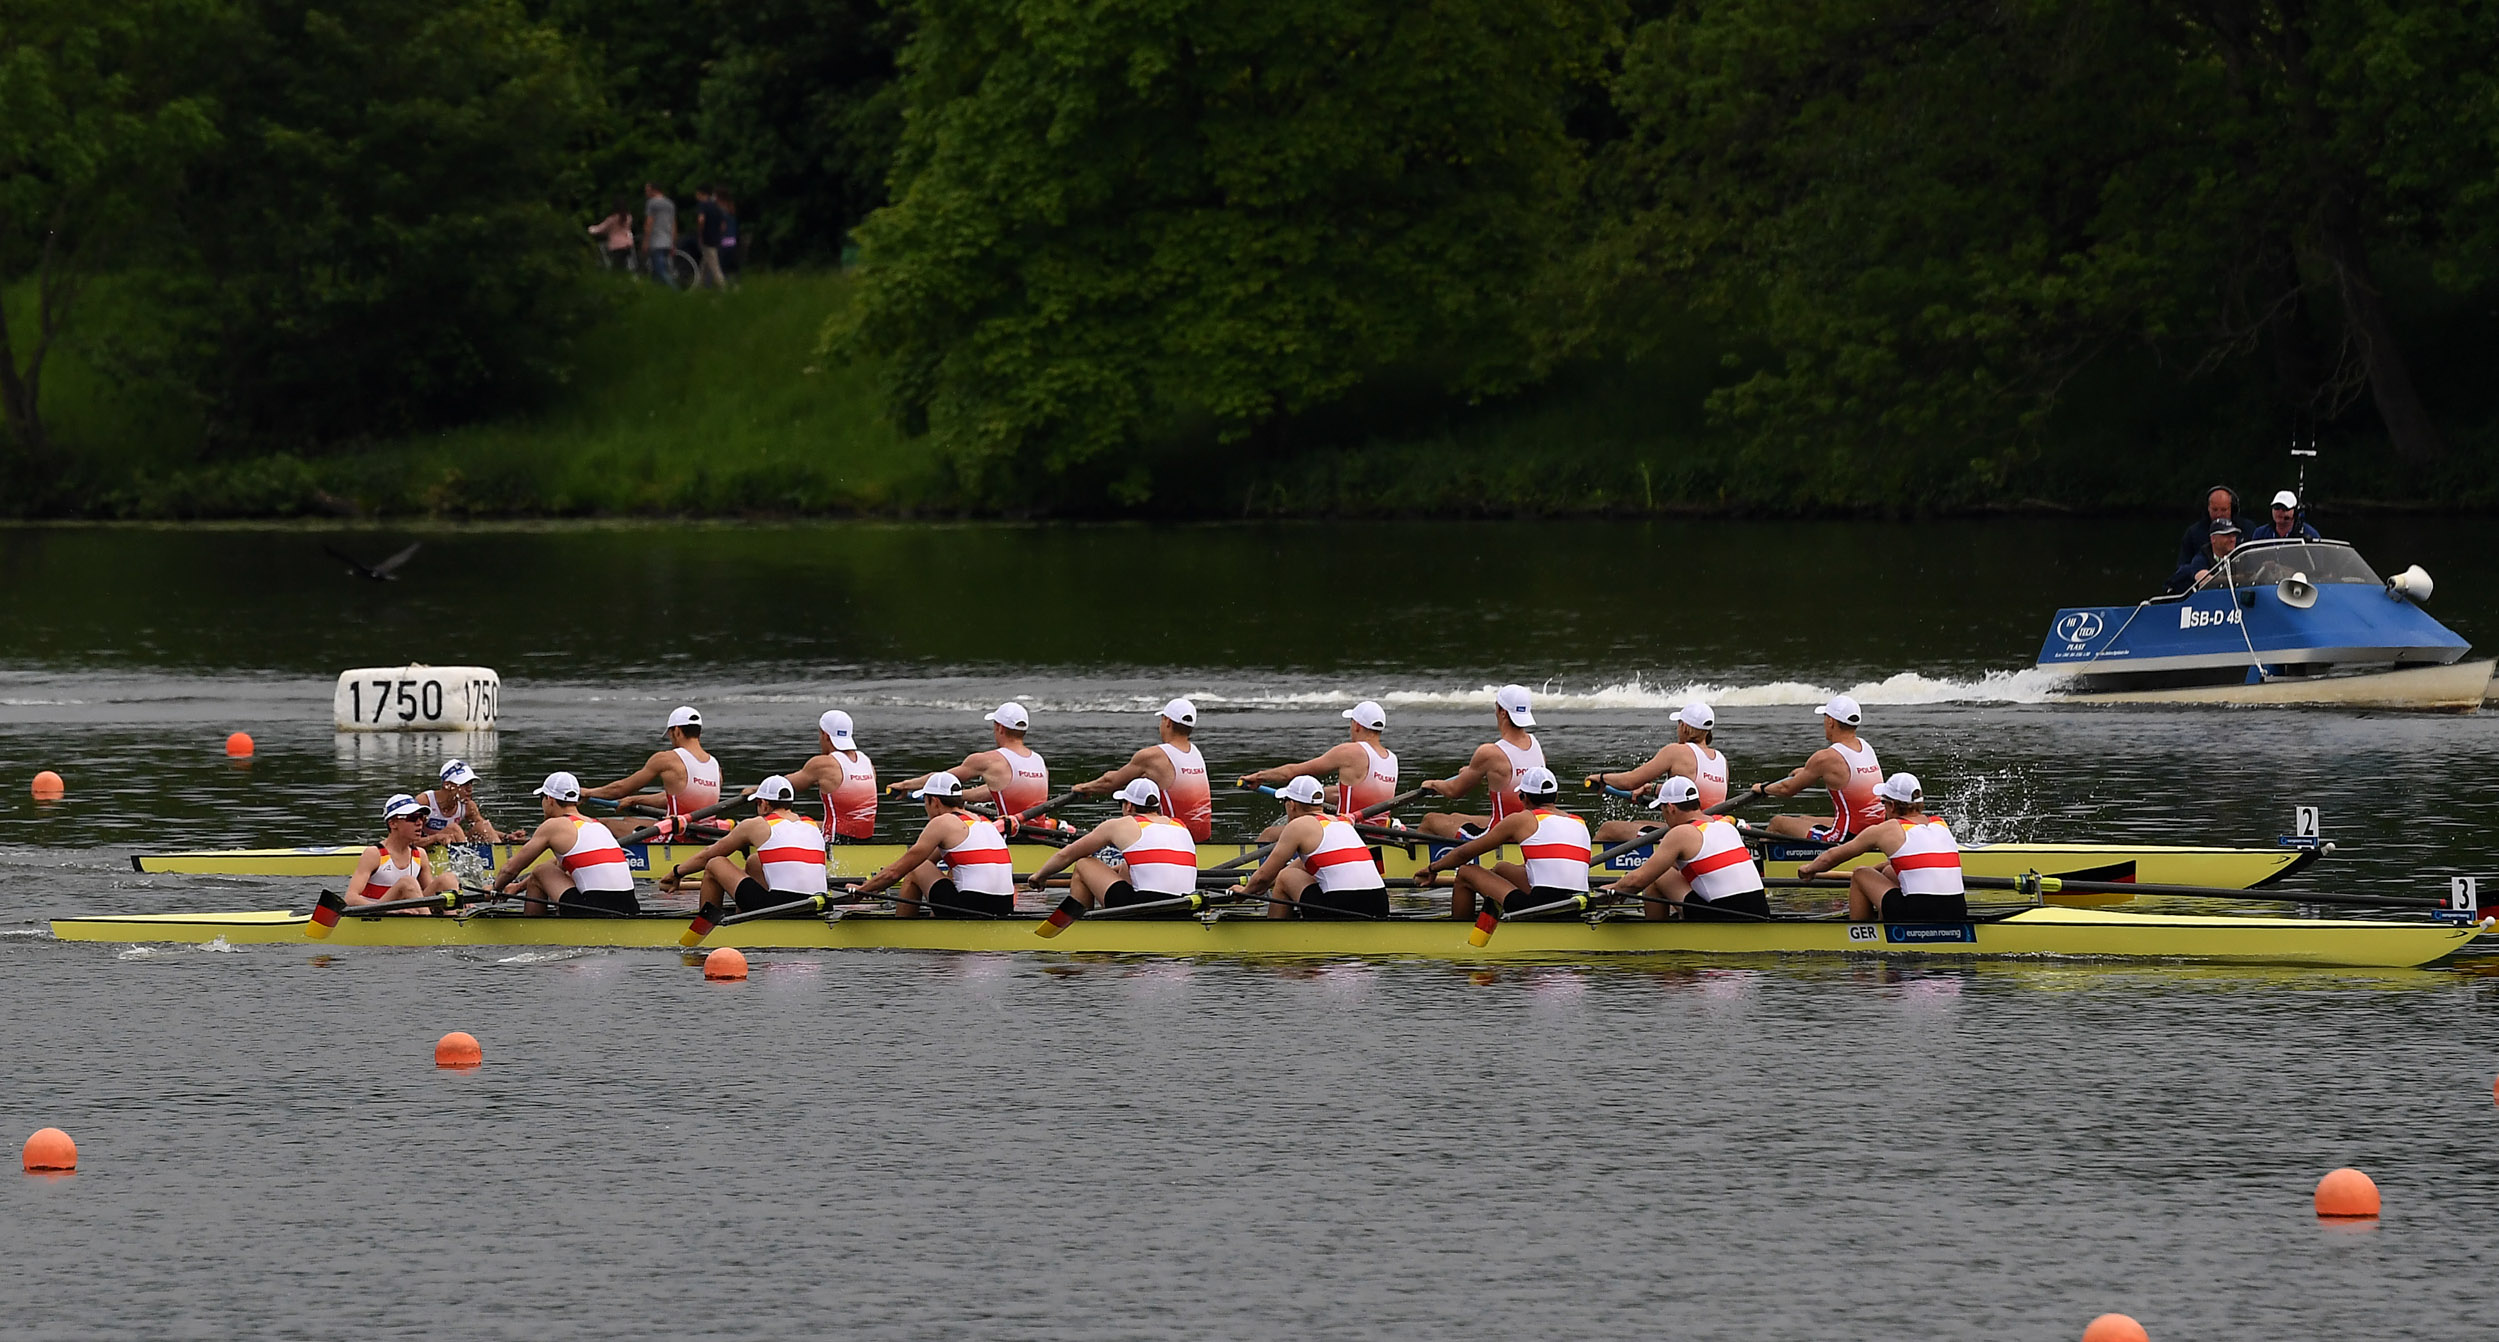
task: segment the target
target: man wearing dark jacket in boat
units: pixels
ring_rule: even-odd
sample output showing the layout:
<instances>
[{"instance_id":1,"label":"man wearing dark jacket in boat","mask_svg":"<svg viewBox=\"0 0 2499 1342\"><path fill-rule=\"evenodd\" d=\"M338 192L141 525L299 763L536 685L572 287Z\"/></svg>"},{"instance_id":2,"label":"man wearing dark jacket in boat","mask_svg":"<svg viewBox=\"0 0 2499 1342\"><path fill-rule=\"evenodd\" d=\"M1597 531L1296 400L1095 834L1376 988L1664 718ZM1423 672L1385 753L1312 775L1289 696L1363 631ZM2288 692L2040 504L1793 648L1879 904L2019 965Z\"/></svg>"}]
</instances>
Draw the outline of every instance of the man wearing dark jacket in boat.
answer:
<instances>
[{"instance_id":1,"label":"man wearing dark jacket in boat","mask_svg":"<svg viewBox=\"0 0 2499 1342\"><path fill-rule=\"evenodd\" d=\"M2240 538L2240 529L2231 521L2224 519L2208 523L2208 549L2190 558L2174 572L2164 592L2173 594L2188 592L2205 579L2221 560L2233 553Z\"/></svg>"},{"instance_id":2,"label":"man wearing dark jacket in boat","mask_svg":"<svg viewBox=\"0 0 2499 1342\"><path fill-rule=\"evenodd\" d=\"M2206 493L2206 516L2187 528L2181 537L2176 563L2183 567L2207 551L2211 524L2217 521L2233 522L2242 537L2254 531L2253 524L2238 516L2239 500L2236 491L2226 486L2216 485Z\"/></svg>"}]
</instances>

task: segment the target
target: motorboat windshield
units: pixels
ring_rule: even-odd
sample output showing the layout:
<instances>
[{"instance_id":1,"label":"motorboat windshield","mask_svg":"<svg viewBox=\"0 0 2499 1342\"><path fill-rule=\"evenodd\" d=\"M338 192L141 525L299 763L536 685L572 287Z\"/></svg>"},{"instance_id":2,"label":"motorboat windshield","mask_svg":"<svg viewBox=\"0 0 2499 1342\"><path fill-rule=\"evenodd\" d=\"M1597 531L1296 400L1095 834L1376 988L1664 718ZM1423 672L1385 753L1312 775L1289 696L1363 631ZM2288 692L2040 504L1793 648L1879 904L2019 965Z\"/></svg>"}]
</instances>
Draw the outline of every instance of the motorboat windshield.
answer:
<instances>
[{"instance_id":1,"label":"motorboat windshield","mask_svg":"<svg viewBox=\"0 0 2499 1342\"><path fill-rule=\"evenodd\" d=\"M2381 586L2384 580L2345 542L2288 538L2250 542L2239 547L2208 574L2195 590L2268 586L2298 575L2312 585L2345 584Z\"/></svg>"}]
</instances>

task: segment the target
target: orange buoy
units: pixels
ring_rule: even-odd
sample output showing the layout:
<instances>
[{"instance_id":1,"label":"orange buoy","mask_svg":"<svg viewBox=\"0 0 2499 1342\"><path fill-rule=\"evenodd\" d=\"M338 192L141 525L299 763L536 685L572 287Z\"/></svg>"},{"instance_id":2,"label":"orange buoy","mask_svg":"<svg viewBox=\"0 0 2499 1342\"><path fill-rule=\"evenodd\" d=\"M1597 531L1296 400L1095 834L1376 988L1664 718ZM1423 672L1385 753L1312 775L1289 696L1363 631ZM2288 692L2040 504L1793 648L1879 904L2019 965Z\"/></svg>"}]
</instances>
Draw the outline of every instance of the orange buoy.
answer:
<instances>
[{"instance_id":1,"label":"orange buoy","mask_svg":"<svg viewBox=\"0 0 2499 1342\"><path fill-rule=\"evenodd\" d=\"M435 1049L435 1063L440 1068L473 1068L482 1064L482 1050L478 1041L467 1032L455 1031L442 1036Z\"/></svg>"},{"instance_id":2,"label":"orange buoy","mask_svg":"<svg viewBox=\"0 0 2499 1342\"><path fill-rule=\"evenodd\" d=\"M2132 1317L2118 1313L2106 1313L2096 1318L2087 1326L2083 1336L2083 1342L2148 1342L2148 1336L2144 1328Z\"/></svg>"},{"instance_id":3,"label":"orange buoy","mask_svg":"<svg viewBox=\"0 0 2499 1342\"><path fill-rule=\"evenodd\" d=\"M225 752L228 757L243 759L252 758L255 752L255 743L248 733L238 731L230 734L225 743Z\"/></svg>"},{"instance_id":4,"label":"orange buoy","mask_svg":"<svg viewBox=\"0 0 2499 1342\"><path fill-rule=\"evenodd\" d=\"M22 1168L29 1172L71 1170L77 1166L77 1148L70 1136L58 1128L47 1127L37 1131L26 1140L22 1150Z\"/></svg>"},{"instance_id":5,"label":"orange buoy","mask_svg":"<svg viewBox=\"0 0 2499 1342\"><path fill-rule=\"evenodd\" d=\"M732 946L712 949L706 956L703 963L704 975L707 980L745 980L748 976L748 962L742 952Z\"/></svg>"},{"instance_id":6,"label":"orange buoy","mask_svg":"<svg viewBox=\"0 0 2499 1342\"><path fill-rule=\"evenodd\" d=\"M52 801L61 799L65 793L65 785L61 775L49 770L43 770L34 775L31 786L32 797L39 801Z\"/></svg>"},{"instance_id":7,"label":"orange buoy","mask_svg":"<svg viewBox=\"0 0 2499 1342\"><path fill-rule=\"evenodd\" d=\"M2314 1200L2316 1213L2322 1217L2362 1218L2379 1216L2381 1209L2381 1196L2371 1177L2358 1169L2345 1167L2330 1172L2322 1178L2315 1191Z\"/></svg>"}]
</instances>

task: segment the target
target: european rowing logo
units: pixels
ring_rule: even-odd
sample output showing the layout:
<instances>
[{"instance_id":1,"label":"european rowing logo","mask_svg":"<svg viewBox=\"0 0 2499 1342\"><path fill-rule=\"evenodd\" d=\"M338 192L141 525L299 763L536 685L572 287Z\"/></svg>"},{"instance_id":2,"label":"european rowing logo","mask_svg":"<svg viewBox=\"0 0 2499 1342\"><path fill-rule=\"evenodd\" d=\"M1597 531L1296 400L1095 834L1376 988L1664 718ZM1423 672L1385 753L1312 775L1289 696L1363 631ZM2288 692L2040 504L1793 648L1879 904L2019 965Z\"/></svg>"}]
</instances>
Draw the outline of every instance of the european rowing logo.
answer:
<instances>
[{"instance_id":1,"label":"european rowing logo","mask_svg":"<svg viewBox=\"0 0 2499 1342\"><path fill-rule=\"evenodd\" d=\"M2240 610L2234 606L2225 610L2202 610L2186 607L2181 607L2179 629L2185 630L2224 624L2241 624L2242 618Z\"/></svg>"},{"instance_id":2,"label":"european rowing logo","mask_svg":"<svg viewBox=\"0 0 2499 1342\"><path fill-rule=\"evenodd\" d=\"M2084 642L2099 637L2104 629L2104 623L2096 612L2085 611L2067 615L2060 620L2056 628L2056 637L2068 642Z\"/></svg>"}]
</instances>

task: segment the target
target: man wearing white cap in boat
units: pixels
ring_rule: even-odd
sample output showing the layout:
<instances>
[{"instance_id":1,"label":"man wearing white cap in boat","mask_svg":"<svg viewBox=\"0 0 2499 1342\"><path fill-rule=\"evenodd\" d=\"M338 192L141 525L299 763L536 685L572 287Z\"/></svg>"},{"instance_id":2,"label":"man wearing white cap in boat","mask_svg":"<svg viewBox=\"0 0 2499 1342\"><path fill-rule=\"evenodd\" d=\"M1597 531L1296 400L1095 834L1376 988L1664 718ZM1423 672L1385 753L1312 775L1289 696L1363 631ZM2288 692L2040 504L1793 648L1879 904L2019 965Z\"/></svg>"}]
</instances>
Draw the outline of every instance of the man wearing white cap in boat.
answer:
<instances>
[{"instance_id":1,"label":"man wearing white cap in boat","mask_svg":"<svg viewBox=\"0 0 2499 1342\"><path fill-rule=\"evenodd\" d=\"M988 818L963 809L961 782L951 772L931 774L910 796L923 802L928 820L920 835L903 855L856 888L860 896L873 896L900 884L896 912L904 916L977 917L1013 914L1012 855L998 826Z\"/></svg>"},{"instance_id":2,"label":"man wearing white cap in boat","mask_svg":"<svg viewBox=\"0 0 2499 1342\"><path fill-rule=\"evenodd\" d=\"M1438 812L1425 814L1419 825L1426 833L1439 837L1453 837L1484 832L1486 828L1522 812L1526 807L1515 785L1515 778L1528 769L1546 767L1540 742L1525 729L1535 725L1530 693L1523 685L1505 685L1495 694L1497 737L1475 748L1467 764L1447 779L1423 781L1419 787L1445 799L1469 795L1480 782L1488 790L1490 816Z\"/></svg>"},{"instance_id":3,"label":"man wearing white cap in boat","mask_svg":"<svg viewBox=\"0 0 2499 1342\"><path fill-rule=\"evenodd\" d=\"M948 771L967 783L964 795L967 803L994 802L1010 834L1019 827L1018 818L1050 797L1048 768L1042 756L1024 743L1031 721L1022 704L1008 700L983 718L992 729L993 748L968 754L961 764ZM927 775L887 785L887 792L906 792L922 786Z\"/></svg>"},{"instance_id":4,"label":"man wearing white cap in boat","mask_svg":"<svg viewBox=\"0 0 2499 1342\"><path fill-rule=\"evenodd\" d=\"M2259 525L2246 537L2251 540L2302 538L2313 540L2321 539L2320 533L2300 516L2299 499L2294 491L2284 489L2274 496L2271 504L2269 520Z\"/></svg>"},{"instance_id":5,"label":"man wearing white cap in boat","mask_svg":"<svg viewBox=\"0 0 2499 1342\"><path fill-rule=\"evenodd\" d=\"M1332 803L1339 814L1350 816L1388 800L1396 794L1399 774L1398 756L1384 748L1382 737L1386 724L1385 712L1376 701L1364 700L1341 714L1348 721L1347 739L1312 759L1253 772L1240 778L1243 787L1280 786L1306 775L1315 778L1334 772L1338 781ZM1261 843L1276 838L1276 829L1260 835Z\"/></svg>"},{"instance_id":6,"label":"man wearing white cap in boat","mask_svg":"<svg viewBox=\"0 0 2499 1342\"><path fill-rule=\"evenodd\" d=\"M701 872L701 901L706 906L721 903L725 894L733 895L738 913L794 903L828 891L825 838L821 827L798 808L796 786L791 778L775 775L765 778L752 795L758 814L741 821L691 860L681 860L660 876L660 889L674 895L689 872ZM753 854L742 865L737 859L741 854Z\"/></svg>"},{"instance_id":7,"label":"man wearing white cap in boat","mask_svg":"<svg viewBox=\"0 0 2499 1342\"><path fill-rule=\"evenodd\" d=\"M1287 817L1266 860L1236 891L1249 896L1275 890L1267 906L1270 917L1304 916L1326 918L1348 915L1375 919L1389 917L1390 908L1384 880L1375 857L1345 813L1330 814L1327 795L1315 777L1306 775L1293 778L1277 791Z\"/></svg>"},{"instance_id":8,"label":"man wearing white cap in boat","mask_svg":"<svg viewBox=\"0 0 2499 1342\"><path fill-rule=\"evenodd\" d=\"M1775 837L1836 842L1848 839L1882 820L1884 813L1874 787L1883 778L1875 752L1857 733L1864 714L1855 700L1845 694L1835 695L1817 710L1828 744L1784 779L1754 785L1750 790L1755 796L1792 797L1810 787L1822 787L1832 799L1835 811L1827 822L1793 814L1772 817L1767 830Z\"/></svg>"},{"instance_id":9,"label":"man wearing white cap in boat","mask_svg":"<svg viewBox=\"0 0 2499 1342\"><path fill-rule=\"evenodd\" d=\"M501 835L483 815L474 797L475 770L460 759L451 759L440 768L437 787L414 796L427 810L421 841L429 846L463 842L495 842Z\"/></svg>"},{"instance_id":10,"label":"man wearing white cap in boat","mask_svg":"<svg viewBox=\"0 0 2499 1342\"><path fill-rule=\"evenodd\" d=\"M1850 873L1850 917L1852 921L1919 922L1959 922L1968 917L1960 850L1945 821L1925 814L1920 780L1906 772L1891 775L1876 788L1887 818L1847 842L1824 851L1799 867L1799 878L1809 878L1830 871L1868 851L1879 850L1889 859L1882 864L1857 868Z\"/></svg>"},{"instance_id":11,"label":"man wearing white cap in boat","mask_svg":"<svg viewBox=\"0 0 2499 1342\"><path fill-rule=\"evenodd\" d=\"M386 801L383 813L385 833L381 843L364 849L345 889L344 902L349 906L428 897L454 889L458 881L450 870L431 868L422 850L422 833L427 807L408 794L396 794Z\"/></svg>"},{"instance_id":12,"label":"man wearing white cap in boat","mask_svg":"<svg viewBox=\"0 0 2499 1342\"><path fill-rule=\"evenodd\" d=\"M1525 808L1493 823L1482 835L1441 854L1414 874L1417 889L1435 885L1440 871L1455 871L1452 915L1461 920L1473 918L1479 896L1503 912L1549 904L1588 893L1594 848L1588 827L1582 818L1558 808L1559 782L1548 768L1536 766L1520 770L1514 783ZM1508 843L1520 846L1521 863L1503 862L1489 869L1471 864L1480 854L1497 853Z\"/></svg>"},{"instance_id":13,"label":"man wearing white cap in boat","mask_svg":"<svg viewBox=\"0 0 2499 1342\"><path fill-rule=\"evenodd\" d=\"M660 811L664 818L659 838L664 841L681 836L682 817L715 804L721 799L721 763L707 752L700 740L704 724L700 712L690 706L680 706L669 714L663 734L668 747L651 755L640 769L620 780L583 791L582 797L615 802L618 806ZM631 817L619 817L606 822L620 835L643 827ZM657 783L659 794L638 795L638 790Z\"/></svg>"},{"instance_id":14,"label":"man wearing white cap in boat","mask_svg":"<svg viewBox=\"0 0 2499 1342\"><path fill-rule=\"evenodd\" d=\"M1631 790L1636 800L1647 800L1651 784L1662 778L1685 778L1696 785L1703 810L1723 803L1728 793L1730 773L1727 756L1713 748L1714 710L1707 704L1695 700L1675 713L1676 741L1658 750L1649 761L1630 771L1602 773L1590 776L1584 785L1591 790L1607 787ZM1647 822L1622 820L1605 822L1595 833L1599 845L1617 844L1652 826Z\"/></svg>"},{"instance_id":15,"label":"man wearing white cap in boat","mask_svg":"<svg viewBox=\"0 0 2499 1342\"><path fill-rule=\"evenodd\" d=\"M579 803L584 793L575 774L560 770L550 774L533 794L541 798L543 821L497 872L489 885L500 894L520 881L524 912L532 914L639 913L629 856L608 826L579 813ZM554 854L556 861L537 863L545 854Z\"/></svg>"},{"instance_id":16,"label":"man wearing white cap in boat","mask_svg":"<svg viewBox=\"0 0 2499 1342\"><path fill-rule=\"evenodd\" d=\"M1112 794L1139 776L1153 781L1162 795L1166 814L1186 826L1194 841L1203 842L1211 837L1211 786L1205 761L1192 739L1198 711L1188 699L1173 699L1164 706L1157 720L1159 741L1136 752L1126 764L1073 788L1082 795L1100 796Z\"/></svg>"},{"instance_id":17,"label":"man wearing white cap in boat","mask_svg":"<svg viewBox=\"0 0 2499 1342\"><path fill-rule=\"evenodd\" d=\"M1709 814L1699 787L1687 776L1667 776L1652 804L1671 829L1654 844L1650 857L1612 886L1608 893L1627 894L1646 892L1645 911L1650 920L1676 916L1695 921L1726 919L1720 909L1767 918L1769 912L1761 872L1735 822Z\"/></svg>"},{"instance_id":18,"label":"man wearing white cap in boat","mask_svg":"<svg viewBox=\"0 0 2499 1342\"><path fill-rule=\"evenodd\" d=\"M853 718L842 710L828 710L819 717L819 753L786 777L793 787L801 790L811 787L817 789L823 802L825 835L832 840L862 842L874 837L879 797L872 763L855 742Z\"/></svg>"},{"instance_id":19,"label":"man wearing white cap in boat","mask_svg":"<svg viewBox=\"0 0 2499 1342\"><path fill-rule=\"evenodd\" d=\"M1114 796L1122 803L1121 812L1053 853L1024 883L1037 891L1052 877L1065 870L1070 875L1070 894L1062 901L1060 911L1072 918L1086 909L1155 902L1187 895L1196 891L1197 850L1185 826L1163 814L1163 794L1153 781L1140 777L1129 780Z\"/></svg>"}]
</instances>

